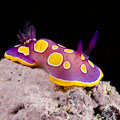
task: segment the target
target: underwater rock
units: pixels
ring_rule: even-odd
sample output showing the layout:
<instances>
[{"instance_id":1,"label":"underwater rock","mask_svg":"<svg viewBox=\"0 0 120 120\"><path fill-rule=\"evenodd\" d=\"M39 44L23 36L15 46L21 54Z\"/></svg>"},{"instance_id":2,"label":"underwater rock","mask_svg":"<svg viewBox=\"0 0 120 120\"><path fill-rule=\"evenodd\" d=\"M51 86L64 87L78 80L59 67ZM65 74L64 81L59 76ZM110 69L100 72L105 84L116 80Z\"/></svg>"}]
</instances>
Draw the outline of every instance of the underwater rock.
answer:
<instances>
[{"instance_id":1,"label":"underwater rock","mask_svg":"<svg viewBox=\"0 0 120 120\"><path fill-rule=\"evenodd\" d=\"M11 61L6 59L2 59L0 62L0 120L120 120L120 96L116 90L115 87L111 86L109 82L104 82L102 81L97 85L93 87L89 88L73 86L74 87L64 87L56 85L53 83L49 81L49 74L45 71L43 69L37 68L31 68Z\"/></svg>"}]
</instances>

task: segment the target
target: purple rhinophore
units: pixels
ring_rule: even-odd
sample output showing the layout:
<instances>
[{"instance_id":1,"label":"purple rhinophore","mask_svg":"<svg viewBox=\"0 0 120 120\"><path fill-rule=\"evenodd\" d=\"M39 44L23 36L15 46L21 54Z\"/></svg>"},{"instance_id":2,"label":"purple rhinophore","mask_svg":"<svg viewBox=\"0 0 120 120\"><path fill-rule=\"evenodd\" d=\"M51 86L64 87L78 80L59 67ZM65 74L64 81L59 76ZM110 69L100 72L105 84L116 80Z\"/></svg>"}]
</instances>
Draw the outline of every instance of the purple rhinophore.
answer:
<instances>
[{"instance_id":1,"label":"purple rhinophore","mask_svg":"<svg viewBox=\"0 0 120 120\"><path fill-rule=\"evenodd\" d=\"M87 50L85 52L86 55L90 56L92 49L94 48L98 38L98 31L96 31L93 36L90 42L89 43Z\"/></svg>"},{"instance_id":2,"label":"purple rhinophore","mask_svg":"<svg viewBox=\"0 0 120 120\"><path fill-rule=\"evenodd\" d=\"M89 44L89 48L92 49L93 49L97 41L98 35L98 31L96 31L93 36Z\"/></svg>"},{"instance_id":3,"label":"purple rhinophore","mask_svg":"<svg viewBox=\"0 0 120 120\"><path fill-rule=\"evenodd\" d=\"M83 49L82 42L80 39L77 49L77 53L81 55L83 53Z\"/></svg>"}]
</instances>

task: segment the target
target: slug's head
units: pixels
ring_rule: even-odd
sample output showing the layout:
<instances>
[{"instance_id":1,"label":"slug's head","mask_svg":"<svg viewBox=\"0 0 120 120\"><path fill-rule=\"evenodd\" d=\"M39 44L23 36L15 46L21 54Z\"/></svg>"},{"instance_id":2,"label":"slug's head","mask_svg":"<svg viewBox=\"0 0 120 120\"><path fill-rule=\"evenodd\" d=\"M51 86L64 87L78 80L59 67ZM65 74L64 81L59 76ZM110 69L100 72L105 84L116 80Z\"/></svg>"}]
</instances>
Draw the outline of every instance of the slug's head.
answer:
<instances>
[{"instance_id":1,"label":"slug's head","mask_svg":"<svg viewBox=\"0 0 120 120\"><path fill-rule=\"evenodd\" d=\"M87 51L87 55L83 53L82 46L82 42L79 43L77 51L72 53L68 55L69 54L64 54L64 60L62 66L64 68L61 68L58 70L55 69L54 73L56 74L50 74L50 80L55 83L64 86L74 86L72 85L85 86L90 87L95 85L99 83L103 76L103 74L100 68L95 65L95 64L90 61L88 56L91 52L96 43L98 34L96 31L90 42Z\"/></svg>"}]
</instances>

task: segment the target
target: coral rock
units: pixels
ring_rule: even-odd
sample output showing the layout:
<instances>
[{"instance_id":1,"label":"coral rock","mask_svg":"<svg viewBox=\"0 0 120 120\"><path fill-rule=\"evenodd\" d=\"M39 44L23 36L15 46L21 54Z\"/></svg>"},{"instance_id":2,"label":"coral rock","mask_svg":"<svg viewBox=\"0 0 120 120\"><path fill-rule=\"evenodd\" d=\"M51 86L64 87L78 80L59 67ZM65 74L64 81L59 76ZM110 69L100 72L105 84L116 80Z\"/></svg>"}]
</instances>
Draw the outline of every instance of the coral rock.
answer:
<instances>
[{"instance_id":1,"label":"coral rock","mask_svg":"<svg viewBox=\"0 0 120 120\"><path fill-rule=\"evenodd\" d=\"M54 84L49 81L49 75L47 72L40 68L33 68L25 66L22 65L11 61L6 59L2 59L0 62L0 120L55 120L108 120L120 120L120 96L116 90L115 87L112 87L109 82L101 82L97 85L93 87L89 88L73 86L74 87L65 87L59 86Z\"/></svg>"}]
</instances>

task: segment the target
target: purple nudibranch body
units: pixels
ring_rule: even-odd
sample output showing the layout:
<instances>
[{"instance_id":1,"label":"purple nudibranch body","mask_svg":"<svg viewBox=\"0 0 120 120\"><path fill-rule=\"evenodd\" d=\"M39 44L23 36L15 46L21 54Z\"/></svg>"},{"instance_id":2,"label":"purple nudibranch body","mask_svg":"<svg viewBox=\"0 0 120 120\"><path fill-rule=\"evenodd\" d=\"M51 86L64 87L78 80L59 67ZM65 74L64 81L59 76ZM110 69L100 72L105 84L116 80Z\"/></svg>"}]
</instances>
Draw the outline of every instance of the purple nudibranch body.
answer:
<instances>
[{"instance_id":1,"label":"purple nudibranch body","mask_svg":"<svg viewBox=\"0 0 120 120\"><path fill-rule=\"evenodd\" d=\"M42 67L48 71L49 73L49 79L54 83L64 86L73 86L73 85L89 87L93 86L99 83L103 76L103 73L100 68L90 61L88 57L84 52L83 54L82 46L82 42L79 43L77 51L72 50L67 48L48 39L44 38L39 39L37 40L36 38L35 29L33 25L29 26L27 22L24 33L19 32L18 35L18 37L20 41L22 44L17 45L7 50L4 55L7 59L21 63L21 64L33 67ZM88 46L87 52L90 53L95 45L97 40L98 32L96 31L91 40L89 45Z\"/></svg>"}]
</instances>

